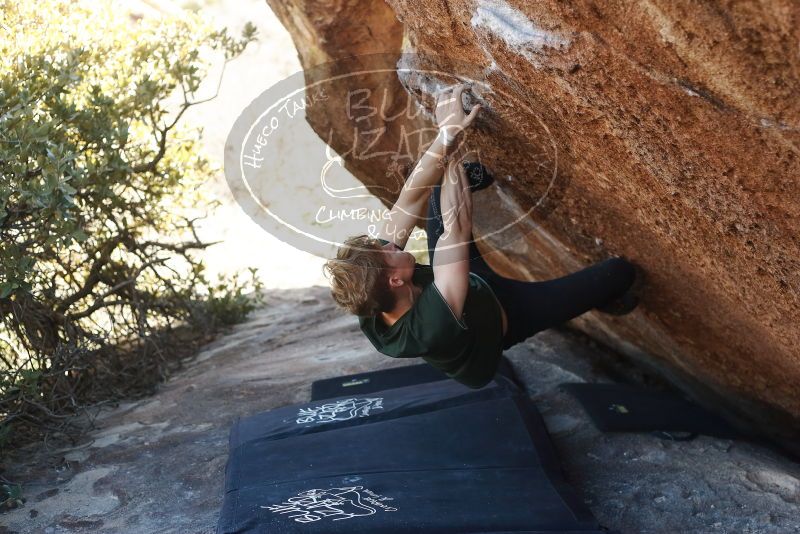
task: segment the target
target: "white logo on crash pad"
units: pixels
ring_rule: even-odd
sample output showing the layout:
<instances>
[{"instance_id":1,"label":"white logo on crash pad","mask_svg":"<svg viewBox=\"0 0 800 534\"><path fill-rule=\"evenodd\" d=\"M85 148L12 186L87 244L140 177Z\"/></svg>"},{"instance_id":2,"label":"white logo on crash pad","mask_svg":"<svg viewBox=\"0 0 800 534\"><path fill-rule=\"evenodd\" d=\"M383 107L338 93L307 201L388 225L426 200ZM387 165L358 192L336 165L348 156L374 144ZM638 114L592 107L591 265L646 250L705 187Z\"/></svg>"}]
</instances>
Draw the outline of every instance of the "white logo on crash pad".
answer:
<instances>
[{"instance_id":1,"label":"white logo on crash pad","mask_svg":"<svg viewBox=\"0 0 800 534\"><path fill-rule=\"evenodd\" d=\"M287 516L298 523L311 523L327 518L333 521L376 514L379 509L389 512L397 511L397 508L387 505L385 501L392 501L393 498L382 496L360 486L338 488L320 489L313 489L301 492L297 495L289 498L281 504L260 507L279 514L291 514Z\"/></svg>"},{"instance_id":2,"label":"white logo on crash pad","mask_svg":"<svg viewBox=\"0 0 800 534\"><path fill-rule=\"evenodd\" d=\"M369 415L372 410L383 409L383 398L350 398L336 401L315 407L303 408L298 411L296 424L323 423L337 421L343 421L359 417L365 417Z\"/></svg>"}]
</instances>

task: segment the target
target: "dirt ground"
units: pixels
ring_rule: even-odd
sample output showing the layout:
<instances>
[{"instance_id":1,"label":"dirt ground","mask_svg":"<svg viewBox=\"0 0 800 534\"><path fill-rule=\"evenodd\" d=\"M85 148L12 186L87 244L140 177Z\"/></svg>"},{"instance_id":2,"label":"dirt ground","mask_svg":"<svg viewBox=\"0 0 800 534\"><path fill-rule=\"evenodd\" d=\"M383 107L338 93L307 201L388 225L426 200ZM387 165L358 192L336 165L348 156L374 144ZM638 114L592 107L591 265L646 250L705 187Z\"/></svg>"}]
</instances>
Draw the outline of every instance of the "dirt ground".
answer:
<instances>
[{"instance_id":1,"label":"dirt ground","mask_svg":"<svg viewBox=\"0 0 800 534\"><path fill-rule=\"evenodd\" d=\"M209 345L186 370L164 385L154 397L126 403L102 415L97 429L78 447L49 453L22 451L10 476L25 483L26 505L0 517L1 533L213 533L221 506L228 433L235 418L310 399L310 384L317 379L416 363L388 358L376 352L358 328L356 319L336 311L325 286L268 291L266 306L230 333ZM770 449L745 442L701 436L689 442L665 441L648 434L602 434L592 425L576 400L557 387L564 382L611 382L599 364L615 357L568 329L540 333L505 353L543 416L569 479L603 525L629 534L690 532L784 533L800 531L800 465Z\"/></svg>"}]
</instances>

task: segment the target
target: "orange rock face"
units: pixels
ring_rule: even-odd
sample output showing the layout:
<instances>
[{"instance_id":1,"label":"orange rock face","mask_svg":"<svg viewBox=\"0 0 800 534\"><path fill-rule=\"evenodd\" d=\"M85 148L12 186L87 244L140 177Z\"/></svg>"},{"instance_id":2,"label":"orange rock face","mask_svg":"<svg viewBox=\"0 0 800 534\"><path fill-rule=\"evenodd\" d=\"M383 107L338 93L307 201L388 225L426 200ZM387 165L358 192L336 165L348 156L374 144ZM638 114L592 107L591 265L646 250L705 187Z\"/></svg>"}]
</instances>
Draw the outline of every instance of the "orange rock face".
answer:
<instances>
[{"instance_id":1,"label":"orange rock face","mask_svg":"<svg viewBox=\"0 0 800 534\"><path fill-rule=\"evenodd\" d=\"M475 197L475 232L488 259L503 275L524 279L553 278L613 254L625 256L644 269L640 309L618 319L590 312L575 322L576 326L666 376L692 396L786 442L797 438L800 422L800 160L800 5L790 0L776 0L770 3L658 1L635 3L477 0L437 2L367 0L308 2L268 2L292 34L305 68L346 57L383 52L413 70L438 70L441 75L376 77L372 97L376 103L381 93L399 108L409 97L431 111L430 85L474 80L473 97L485 105L469 140L497 178L497 185ZM344 110L316 107L307 116L314 129L340 154L357 143ZM346 167L387 203L393 201L386 158L359 159L345 155ZM433 128L430 116L422 114L393 122L377 146L395 149L404 129ZM414 150L430 141L433 131L413 140ZM370 117L365 124L376 129L388 124L379 117Z\"/></svg>"}]
</instances>

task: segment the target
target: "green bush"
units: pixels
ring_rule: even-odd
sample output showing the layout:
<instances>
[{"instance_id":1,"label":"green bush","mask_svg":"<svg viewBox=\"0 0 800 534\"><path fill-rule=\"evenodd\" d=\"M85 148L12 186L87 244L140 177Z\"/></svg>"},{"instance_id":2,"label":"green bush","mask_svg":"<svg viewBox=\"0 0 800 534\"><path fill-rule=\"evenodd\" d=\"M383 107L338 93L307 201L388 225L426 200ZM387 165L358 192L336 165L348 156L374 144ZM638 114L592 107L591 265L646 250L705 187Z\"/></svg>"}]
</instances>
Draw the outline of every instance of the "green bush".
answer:
<instances>
[{"instance_id":1,"label":"green bush","mask_svg":"<svg viewBox=\"0 0 800 534\"><path fill-rule=\"evenodd\" d=\"M218 327L242 320L259 301L260 285L254 274L210 283L195 252L209 245L198 240L194 225L210 202L202 198L203 185L217 170L199 151L199 132L181 127L180 118L195 101L211 53L224 54L226 62L240 53L256 34L249 24L240 40L205 27L195 15L153 21L134 18L107 3L48 0L36 2L2 2L0 29L0 351L0 442L9 443L74 432L68 416L112 398L150 392L184 357Z\"/></svg>"}]
</instances>

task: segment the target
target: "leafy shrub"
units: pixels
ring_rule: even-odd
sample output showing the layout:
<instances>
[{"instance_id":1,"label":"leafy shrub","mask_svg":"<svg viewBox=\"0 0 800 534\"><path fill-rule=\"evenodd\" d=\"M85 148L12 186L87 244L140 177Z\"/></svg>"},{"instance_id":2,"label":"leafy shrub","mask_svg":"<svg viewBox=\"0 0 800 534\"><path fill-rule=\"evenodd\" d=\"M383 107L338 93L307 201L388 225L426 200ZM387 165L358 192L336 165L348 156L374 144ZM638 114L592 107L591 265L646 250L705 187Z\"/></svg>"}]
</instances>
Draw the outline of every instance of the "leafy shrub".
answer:
<instances>
[{"instance_id":1,"label":"leafy shrub","mask_svg":"<svg viewBox=\"0 0 800 534\"><path fill-rule=\"evenodd\" d=\"M217 328L242 320L259 301L261 287L252 270L249 279L237 277L211 283L195 253L208 245L196 237L195 222L209 202L202 198L202 184L218 170L200 154L199 132L181 127L180 118L193 105L207 66L208 53L224 54L226 62L240 53L256 34L249 24L240 40L206 27L194 14L162 20L136 20L107 3L48 0L35 2L3 2L0 18L0 308L0 445L75 433L71 415L114 398L148 393Z\"/></svg>"}]
</instances>

